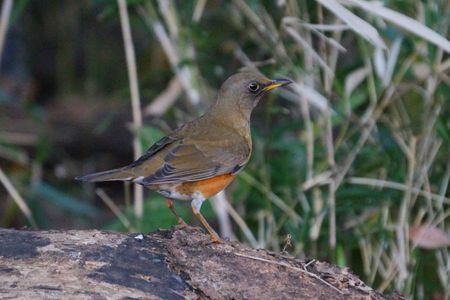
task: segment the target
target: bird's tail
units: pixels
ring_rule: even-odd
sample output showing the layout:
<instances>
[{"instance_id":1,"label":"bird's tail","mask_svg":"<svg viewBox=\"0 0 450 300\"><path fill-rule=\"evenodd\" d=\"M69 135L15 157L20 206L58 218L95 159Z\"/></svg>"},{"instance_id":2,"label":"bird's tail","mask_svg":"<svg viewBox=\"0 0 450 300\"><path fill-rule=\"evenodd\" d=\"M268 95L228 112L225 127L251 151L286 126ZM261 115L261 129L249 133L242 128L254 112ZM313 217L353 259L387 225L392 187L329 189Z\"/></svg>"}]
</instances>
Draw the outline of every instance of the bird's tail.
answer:
<instances>
[{"instance_id":1,"label":"bird's tail","mask_svg":"<svg viewBox=\"0 0 450 300\"><path fill-rule=\"evenodd\" d=\"M131 171L130 173L130 169L126 167L122 168L120 168L101 172L89 174L88 175L80 176L75 177L76 180L90 182L113 181L128 181L133 180L135 176L134 177Z\"/></svg>"}]
</instances>

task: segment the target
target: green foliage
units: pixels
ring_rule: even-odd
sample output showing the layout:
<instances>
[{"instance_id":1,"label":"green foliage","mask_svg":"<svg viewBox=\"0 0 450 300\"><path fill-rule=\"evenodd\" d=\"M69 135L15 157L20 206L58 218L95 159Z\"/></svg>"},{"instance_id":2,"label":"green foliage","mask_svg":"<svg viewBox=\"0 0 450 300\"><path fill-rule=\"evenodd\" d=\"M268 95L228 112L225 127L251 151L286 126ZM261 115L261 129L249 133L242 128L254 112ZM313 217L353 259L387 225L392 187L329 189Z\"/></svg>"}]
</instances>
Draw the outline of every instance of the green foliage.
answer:
<instances>
[{"instance_id":1,"label":"green foliage","mask_svg":"<svg viewBox=\"0 0 450 300\"><path fill-rule=\"evenodd\" d=\"M88 203L84 203L68 194L48 184L44 183L40 183L32 188L33 196L38 198L41 201L48 201L54 205L62 208L71 214L75 214L90 217L95 217L99 215L99 210L95 207Z\"/></svg>"}]
</instances>

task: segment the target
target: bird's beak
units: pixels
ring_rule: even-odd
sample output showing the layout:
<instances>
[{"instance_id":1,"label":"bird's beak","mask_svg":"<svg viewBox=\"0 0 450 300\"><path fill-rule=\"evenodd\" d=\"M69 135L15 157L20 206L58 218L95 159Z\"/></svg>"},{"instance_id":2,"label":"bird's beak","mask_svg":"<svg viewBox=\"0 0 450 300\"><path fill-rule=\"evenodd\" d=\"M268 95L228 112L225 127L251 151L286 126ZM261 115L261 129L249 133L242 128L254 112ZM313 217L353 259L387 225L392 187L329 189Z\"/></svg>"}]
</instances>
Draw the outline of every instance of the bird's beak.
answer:
<instances>
[{"instance_id":1,"label":"bird's beak","mask_svg":"<svg viewBox=\"0 0 450 300\"><path fill-rule=\"evenodd\" d=\"M287 79L274 79L276 80L272 80L264 87L264 91L267 92L279 87L287 85L291 83L292 83L292 81Z\"/></svg>"}]
</instances>

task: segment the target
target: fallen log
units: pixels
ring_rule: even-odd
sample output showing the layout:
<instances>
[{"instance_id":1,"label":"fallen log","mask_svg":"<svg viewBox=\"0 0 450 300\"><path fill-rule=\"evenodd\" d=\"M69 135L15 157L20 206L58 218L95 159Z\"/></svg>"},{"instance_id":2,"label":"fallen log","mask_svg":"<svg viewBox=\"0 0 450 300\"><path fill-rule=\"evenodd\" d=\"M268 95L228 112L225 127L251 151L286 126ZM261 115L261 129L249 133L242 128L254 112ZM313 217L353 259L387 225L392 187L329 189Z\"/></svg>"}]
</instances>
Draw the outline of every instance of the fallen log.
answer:
<instances>
[{"instance_id":1,"label":"fallen log","mask_svg":"<svg viewBox=\"0 0 450 300\"><path fill-rule=\"evenodd\" d=\"M250 248L235 242L211 243L209 237L196 228L188 227L175 227L170 230L160 230L147 235L137 234L125 234L93 230L85 231L41 231L0 229L0 299L7 299L145 299L384 299L386 298L369 287L346 269L341 269L328 263L296 259L288 255ZM399 295L390 299L403 299Z\"/></svg>"}]
</instances>

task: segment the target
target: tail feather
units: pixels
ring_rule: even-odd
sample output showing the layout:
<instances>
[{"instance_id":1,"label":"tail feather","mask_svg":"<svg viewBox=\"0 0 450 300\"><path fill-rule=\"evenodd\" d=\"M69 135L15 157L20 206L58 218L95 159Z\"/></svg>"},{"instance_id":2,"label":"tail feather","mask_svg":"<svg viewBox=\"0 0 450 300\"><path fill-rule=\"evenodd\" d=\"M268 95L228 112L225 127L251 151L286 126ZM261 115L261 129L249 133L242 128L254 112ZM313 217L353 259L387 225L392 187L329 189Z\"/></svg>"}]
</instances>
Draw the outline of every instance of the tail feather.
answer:
<instances>
[{"instance_id":1,"label":"tail feather","mask_svg":"<svg viewBox=\"0 0 450 300\"><path fill-rule=\"evenodd\" d=\"M117 169L109 170L96 173L88 174L89 175L79 176L75 177L76 180L90 182L113 181L128 181L134 179L135 176L129 172L128 173L128 168L119 168Z\"/></svg>"}]
</instances>

